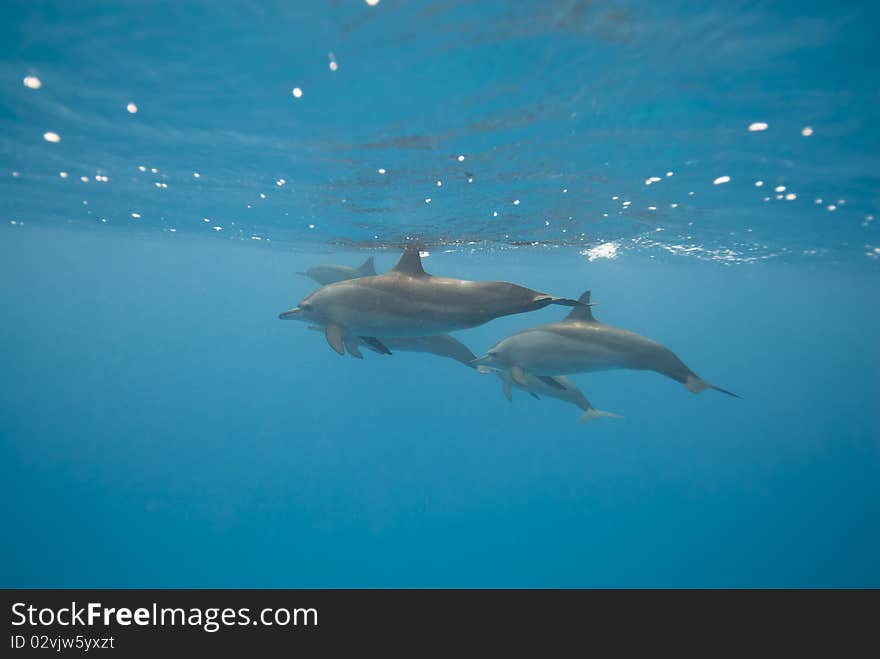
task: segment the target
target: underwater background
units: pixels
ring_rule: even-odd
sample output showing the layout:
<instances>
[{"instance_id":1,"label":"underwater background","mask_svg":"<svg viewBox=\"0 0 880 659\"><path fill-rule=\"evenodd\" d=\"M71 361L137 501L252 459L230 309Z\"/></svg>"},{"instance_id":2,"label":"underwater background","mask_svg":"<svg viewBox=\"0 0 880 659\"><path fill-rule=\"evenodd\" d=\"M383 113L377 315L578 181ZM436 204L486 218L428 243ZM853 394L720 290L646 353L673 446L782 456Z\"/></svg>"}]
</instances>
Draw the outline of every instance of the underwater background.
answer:
<instances>
[{"instance_id":1,"label":"underwater background","mask_svg":"<svg viewBox=\"0 0 880 659\"><path fill-rule=\"evenodd\" d=\"M880 71L876 57L877 3L732 2L712 7L686 2L334 2L5 2L0 9L0 493L3 505L0 587L773 587L880 586L880 309L880 191ZM596 407L624 416L581 423L577 406L517 390L505 401L499 380L437 356L408 352L340 358L318 332L276 319L318 286L297 273L322 262L356 266L372 254L380 274L391 268L408 242L422 246L426 271L447 277L508 281L569 298L591 289L597 319L656 339L674 351L700 376L743 397L689 393L681 384L647 371L611 371L570 376ZM562 318L568 310L552 306L454 334L478 355L511 332Z\"/></svg>"}]
</instances>

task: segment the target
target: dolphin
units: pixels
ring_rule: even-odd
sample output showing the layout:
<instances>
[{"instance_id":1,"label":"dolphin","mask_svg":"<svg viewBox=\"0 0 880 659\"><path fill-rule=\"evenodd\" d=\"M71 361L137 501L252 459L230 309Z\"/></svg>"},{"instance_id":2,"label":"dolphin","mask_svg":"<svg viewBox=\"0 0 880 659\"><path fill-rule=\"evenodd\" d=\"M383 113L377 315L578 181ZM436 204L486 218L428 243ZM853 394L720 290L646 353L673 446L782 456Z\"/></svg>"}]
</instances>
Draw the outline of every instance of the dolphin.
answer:
<instances>
[{"instance_id":1,"label":"dolphin","mask_svg":"<svg viewBox=\"0 0 880 659\"><path fill-rule=\"evenodd\" d=\"M529 375L548 376L623 368L655 371L684 384L690 392L699 393L707 389L713 389L735 397L739 396L703 380L684 364L679 357L661 344L633 332L601 323L592 316L589 290L580 297L581 305L572 310L562 322L541 325L518 332L498 342L482 357L472 365L508 368L515 383L525 387L529 385Z\"/></svg>"},{"instance_id":2,"label":"dolphin","mask_svg":"<svg viewBox=\"0 0 880 659\"><path fill-rule=\"evenodd\" d=\"M373 341L368 337L356 337L355 345L348 345L351 340L348 336L343 337L348 353L355 357L362 358L360 351L357 347L362 346L374 352L382 354L389 354L393 351L418 352L432 354L453 359L469 367L476 357L470 349L452 336L444 334L431 336L417 337L380 337ZM324 328L316 325L310 325L308 329L324 332Z\"/></svg>"},{"instance_id":3,"label":"dolphin","mask_svg":"<svg viewBox=\"0 0 880 659\"><path fill-rule=\"evenodd\" d=\"M303 272L296 273L309 277L321 285L325 285L350 279L376 275L374 264L374 259L371 255L357 268L341 265L325 264L312 267Z\"/></svg>"},{"instance_id":4,"label":"dolphin","mask_svg":"<svg viewBox=\"0 0 880 659\"><path fill-rule=\"evenodd\" d=\"M559 399L574 404L585 412L578 420L585 422L591 419L603 417L612 418L623 418L619 415L598 409L594 407L579 388L565 376L539 377L525 373L527 387L514 380L509 369L491 367L483 365L477 365L477 370L482 373L495 373L502 382L502 390L508 401L512 401L512 384L526 391L535 398L540 400L539 394ZM552 380L552 384L547 381Z\"/></svg>"},{"instance_id":5,"label":"dolphin","mask_svg":"<svg viewBox=\"0 0 880 659\"><path fill-rule=\"evenodd\" d=\"M385 274L348 280L326 285L306 297L299 306L279 314L280 319L301 319L324 326L328 343L340 356L345 353L344 336L358 336L377 341L380 336L405 337L430 336L478 326L498 317L531 311L553 304L580 306L578 301L553 296L507 282L480 282L432 276L424 271L418 249L408 247L393 270Z\"/></svg>"},{"instance_id":6,"label":"dolphin","mask_svg":"<svg viewBox=\"0 0 880 659\"><path fill-rule=\"evenodd\" d=\"M392 351L402 351L427 353L452 359L470 367L470 363L477 358L462 342L447 334L419 337L379 337L379 341ZM373 351L382 353L382 351L369 342L365 342L366 346Z\"/></svg>"}]
</instances>

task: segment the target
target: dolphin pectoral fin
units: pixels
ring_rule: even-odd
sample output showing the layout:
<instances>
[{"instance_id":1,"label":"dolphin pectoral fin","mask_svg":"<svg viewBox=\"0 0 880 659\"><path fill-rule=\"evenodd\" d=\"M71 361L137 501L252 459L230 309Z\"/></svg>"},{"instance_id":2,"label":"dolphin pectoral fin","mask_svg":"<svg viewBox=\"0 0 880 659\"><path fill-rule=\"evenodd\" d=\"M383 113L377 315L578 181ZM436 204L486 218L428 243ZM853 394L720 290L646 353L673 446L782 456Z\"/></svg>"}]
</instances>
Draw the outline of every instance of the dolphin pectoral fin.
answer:
<instances>
[{"instance_id":1,"label":"dolphin pectoral fin","mask_svg":"<svg viewBox=\"0 0 880 659\"><path fill-rule=\"evenodd\" d=\"M512 366L510 369L510 373L512 378L514 382L527 389L528 389L528 380L526 375L523 369L519 366Z\"/></svg>"},{"instance_id":2,"label":"dolphin pectoral fin","mask_svg":"<svg viewBox=\"0 0 880 659\"><path fill-rule=\"evenodd\" d=\"M511 383L509 379L503 379L502 382L502 390L505 397L508 401L512 401L512 390Z\"/></svg>"},{"instance_id":3,"label":"dolphin pectoral fin","mask_svg":"<svg viewBox=\"0 0 880 659\"><path fill-rule=\"evenodd\" d=\"M527 392L535 399L540 401L541 400L539 396L533 392L531 391Z\"/></svg>"},{"instance_id":4,"label":"dolphin pectoral fin","mask_svg":"<svg viewBox=\"0 0 880 659\"><path fill-rule=\"evenodd\" d=\"M363 359L363 355L359 349L358 344L358 340L354 337L347 335L343 339L345 348L348 353L353 357L359 359Z\"/></svg>"},{"instance_id":5,"label":"dolphin pectoral fin","mask_svg":"<svg viewBox=\"0 0 880 659\"><path fill-rule=\"evenodd\" d=\"M730 391L714 385L701 379L695 375L688 375L684 383L687 389L693 393L697 394L708 389L712 389L736 398L742 398L742 397Z\"/></svg>"},{"instance_id":6,"label":"dolphin pectoral fin","mask_svg":"<svg viewBox=\"0 0 880 659\"><path fill-rule=\"evenodd\" d=\"M345 353L343 335L343 330L337 323L329 323L325 325L325 336L330 346L340 355L344 355Z\"/></svg>"},{"instance_id":7,"label":"dolphin pectoral fin","mask_svg":"<svg viewBox=\"0 0 880 659\"><path fill-rule=\"evenodd\" d=\"M556 389L565 390L566 388L563 384L551 376L535 376L540 380L546 384Z\"/></svg>"},{"instance_id":8,"label":"dolphin pectoral fin","mask_svg":"<svg viewBox=\"0 0 880 659\"><path fill-rule=\"evenodd\" d=\"M389 348L378 339L373 337L360 336L362 337L358 337L367 344L378 353L390 355L393 354Z\"/></svg>"}]
</instances>

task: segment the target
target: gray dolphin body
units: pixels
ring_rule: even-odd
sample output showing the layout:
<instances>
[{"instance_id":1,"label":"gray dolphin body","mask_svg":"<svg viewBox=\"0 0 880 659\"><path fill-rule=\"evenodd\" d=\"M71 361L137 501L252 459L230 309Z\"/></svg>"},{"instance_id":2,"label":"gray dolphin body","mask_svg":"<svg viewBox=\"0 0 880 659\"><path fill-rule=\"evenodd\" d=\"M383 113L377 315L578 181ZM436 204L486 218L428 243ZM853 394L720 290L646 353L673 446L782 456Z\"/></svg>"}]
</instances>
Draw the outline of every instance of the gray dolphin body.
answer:
<instances>
[{"instance_id":1,"label":"gray dolphin body","mask_svg":"<svg viewBox=\"0 0 880 659\"><path fill-rule=\"evenodd\" d=\"M424 337L379 337L379 341L392 351L400 351L426 353L452 359L468 366L476 357L469 348L452 336L444 334ZM368 341L363 344L375 352L383 352Z\"/></svg>"},{"instance_id":2,"label":"gray dolphin body","mask_svg":"<svg viewBox=\"0 0 880 659\"><path fill-rule=\"evenodd\" d=\"M371 255L360 267L354 268L349 266L329 264L325 264L312 267L303 272L297 273L308 277L320 284L325 285L341 281L363 277L376 275L374 264L374 260Z\"/></svg>"},{"instance_id":3,"label":"gray dolphin body","mask_svg":"<svg viewBox=\"0 0 880 659\"><path fill-rule=\"evenodd\" d=\"M473 352L462 343L450 335L440 335L420 337L379 337L375 340L365 337L352 337L345 335L343 340L349 354L357 358L362 358L359 346L381 354L388 354L392 351L397 351L426 353L455 360L469 367L476 357ZM324 332L324 328L312 324L309 329Z\"/></svg>"},{"instance_id":4,"label":"gray dolphin body","mask_svg":"<svg viewBox=\"0 0 880 659\"><path fill-rule=\"evenodd\" d=\"M324 286L306 297L298 307L278 314L281 319L302 319L324 326L328 343L340 354L344 354L344 336L371 338L385 336L406 338L436 335L478 326L498 317L532 311L551 304L578 306L578 301L556 297L507 282L479 282L431 276L424 271L418 250L408 248L394 269L386 274L342 281Z\"/></svg>"},{"instance_id":5,"label":"gray dolphin body","mask_svg":"<svg viewBox=\"0 0 880 659\"><path fill-rule=\"evenodd\" d=\"M595 408L577 386L567 378L563 376L544 377L540 378L529 373L525 374L526 382L525 386L514 380L509 369L502 369L484 366L477 366L477 370L484 373L489 372L494 372L502 382L502 390L508 401L512 400L512 385L530 393L535 399L540 399L539 395L555 398L573 404L585 412L580 418L581 423L598 417L623 418L616 414ZM552 380L553 384L547 381Z\"/></svg>"},{"instance_id":6,"label":"gray dolphin body","mask_svg":"<svg viewBox=\"0 0 880 659\"><path fill-rule=\"evenodd\" d=\"M731 392L704 381L682 362L677 355L659 343L633 332L600 323L594 319L589 303L591 294L588 290L579 299L585 305L577 307L561 322L541 325L513 334L494 345L487 354L474 362L475 366L501 366L510 370L511 376L519 385L528 386L528 374L550 376L615 369L653 370L684 384L694 394L710 388L738 397Z\"/></svg>"}]
</instances>

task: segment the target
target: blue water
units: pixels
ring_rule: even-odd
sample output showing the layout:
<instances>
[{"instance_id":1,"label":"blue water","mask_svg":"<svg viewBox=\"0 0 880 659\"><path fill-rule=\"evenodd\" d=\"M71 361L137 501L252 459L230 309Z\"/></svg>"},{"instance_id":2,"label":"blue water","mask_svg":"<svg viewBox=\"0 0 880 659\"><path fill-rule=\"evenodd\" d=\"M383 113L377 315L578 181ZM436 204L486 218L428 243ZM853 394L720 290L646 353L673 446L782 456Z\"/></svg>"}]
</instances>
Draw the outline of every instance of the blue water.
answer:
<instances>
[{"instance_id":1,"label":"blue water","mask_svg":"<svg viewBox=\"0 0 880 659\"><path fill-rule=\"evenodd\" d=\"M730 3L711 9L685 3L411 2L328 3L5 3L0 14L0 491L3 502L0 586L187 587L502 586L880 586L880 420L878 409L880 146L874 3ZM339 357L306 325L276 319L316 287L296 272L319 263L357 264L373 254L380 273L393 266L405 241L422 244L428 272L451 277L506 280L571 298L591 288L597 318L664 342L703 378L742 395L741 401L708 390L697 396L654 372L616 371L570 376L596 406L625 417L578 423L581 409L516 390L508 403L497 380L436 356L412 353ZM512 331L561 318L567 310L553 306L455 334L478 355Z\"/></svg>"}]
</instances>

